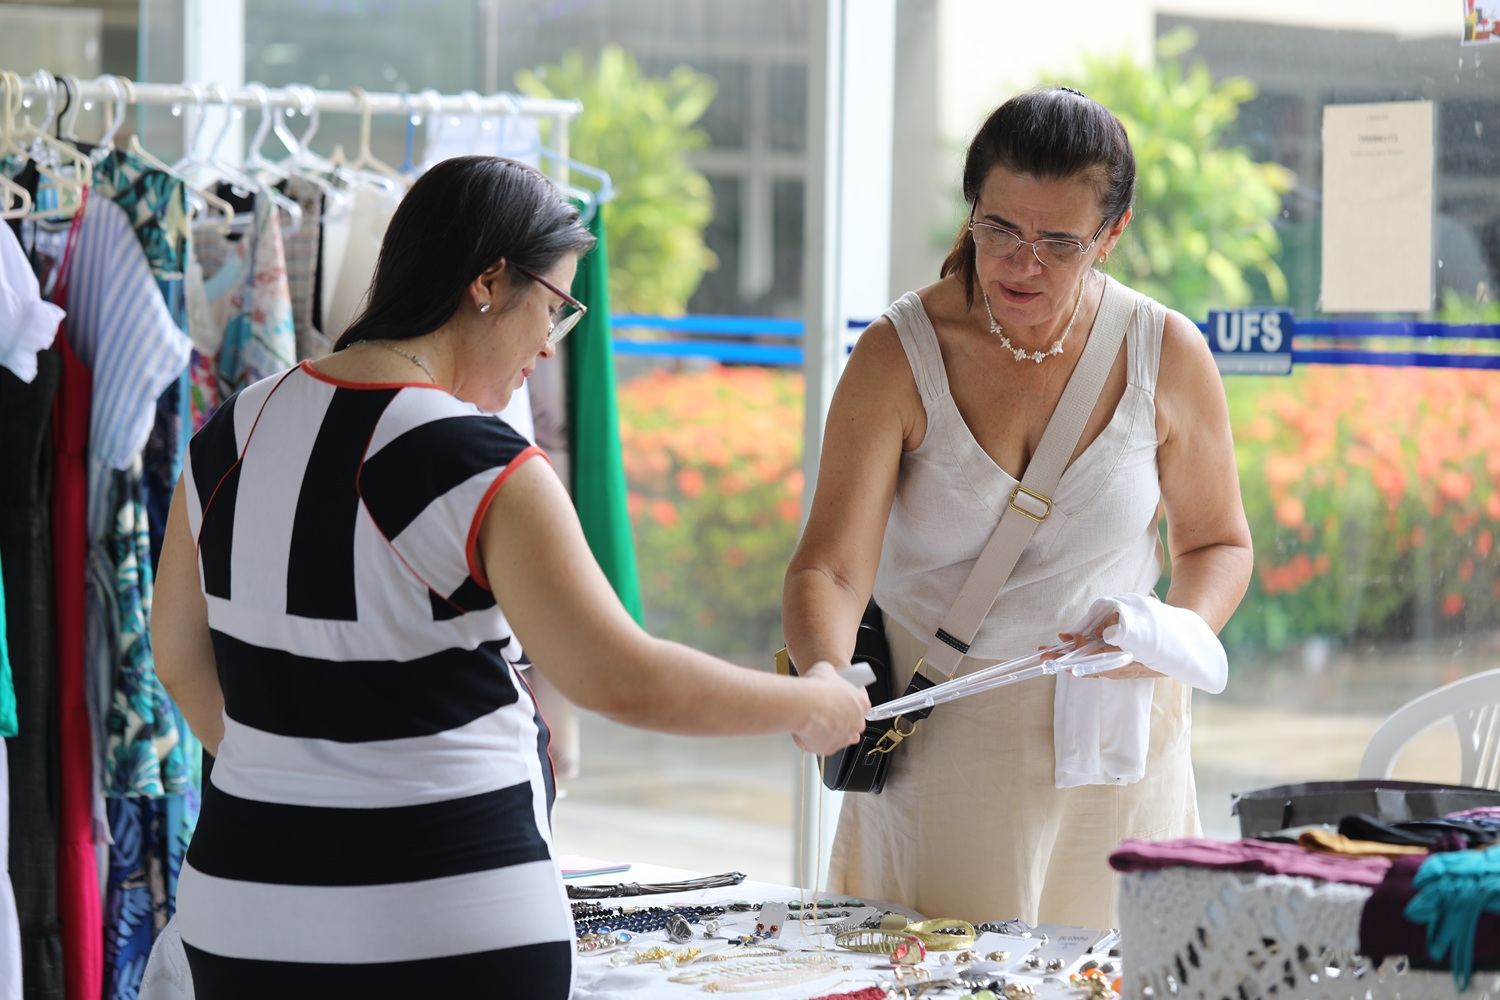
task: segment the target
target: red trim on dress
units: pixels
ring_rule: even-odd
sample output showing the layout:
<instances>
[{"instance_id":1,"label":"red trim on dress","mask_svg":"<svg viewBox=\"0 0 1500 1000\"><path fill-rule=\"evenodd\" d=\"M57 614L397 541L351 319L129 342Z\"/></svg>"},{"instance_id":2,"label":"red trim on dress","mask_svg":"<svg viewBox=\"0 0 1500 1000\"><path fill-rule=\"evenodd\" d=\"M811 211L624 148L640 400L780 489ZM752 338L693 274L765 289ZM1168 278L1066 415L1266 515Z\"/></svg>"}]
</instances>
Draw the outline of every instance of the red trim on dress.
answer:
<instances>
[{"instance_id":1,"label":"red trim on dress","mask_svg":"<svg viewBox=\"0 0 1500 1000\"><path fill-rule=\"evenodd\" d=\"M478 538L484 516L498 491L510 474L524 462L532 457L539 456L550 463L545 453L535 444L522 451L508 463L506 467L490 485L482 497L468 531L465 551L470 575L480 586L487 590L493 590L486 575L479 567L477 558L478 552Z\"/></svg>"}]
</instances>

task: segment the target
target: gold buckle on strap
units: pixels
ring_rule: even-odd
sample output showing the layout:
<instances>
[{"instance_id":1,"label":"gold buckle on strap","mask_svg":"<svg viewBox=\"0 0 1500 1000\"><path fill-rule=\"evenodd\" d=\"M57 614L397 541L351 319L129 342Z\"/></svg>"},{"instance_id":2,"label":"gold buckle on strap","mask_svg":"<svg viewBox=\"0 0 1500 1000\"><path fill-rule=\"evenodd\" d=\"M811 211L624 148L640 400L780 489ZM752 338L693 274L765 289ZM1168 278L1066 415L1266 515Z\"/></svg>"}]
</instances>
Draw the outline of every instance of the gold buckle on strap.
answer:
<instances>
[{"instance_id":1,"label":"gold buckle on strap","mask_svg":"<svg viewBox=\"0 0 1500 1000\"><path fill-rule=\"evenodd\" d=\"M898 715L892 721L892 728L883 733L873 748L867 752L867 756L892 752L900 742L914 733L917 722L905 720L903 716ZM905 731L901 731L901 724L905 721L907 727Z\"/></svg>"},{"instance_id":2,"label":"gold buckle on strap","mask_svg":"<svg viewBox=\"0 0 1500 1000\"><path fill-rule=\"evenodd\" d=\"M1011 495L1008 506L1022 514L1040 523L1045 520L1050 514L1052 502L1049 498L1028 489L1022 485L1018 485ZM1040 516L1016 504L1016 500L1022 494L1039 501L1045 506Z\"/></svg>"}]
</instances>

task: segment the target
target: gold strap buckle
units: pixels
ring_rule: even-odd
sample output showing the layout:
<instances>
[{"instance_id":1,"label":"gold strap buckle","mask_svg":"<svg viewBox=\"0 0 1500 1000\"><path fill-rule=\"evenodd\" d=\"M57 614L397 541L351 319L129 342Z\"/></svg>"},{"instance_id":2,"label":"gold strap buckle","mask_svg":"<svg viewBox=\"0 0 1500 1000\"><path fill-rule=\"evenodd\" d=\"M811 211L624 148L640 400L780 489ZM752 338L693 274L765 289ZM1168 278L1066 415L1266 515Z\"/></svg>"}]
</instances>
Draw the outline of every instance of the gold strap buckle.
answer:
<instances>
[{"instance_id":1,"label":"gold strap buckle","mask_svg":"<svg viewBox=\"0 0 1500 1000\"><path fill-rule=\"evenodd\" d=\"M1011 495L1008 506L1013 509L1039 523L1045 520L1050 514L1052 502L1049 498L1028 489L1022 485L1018 485ZM1022 494L1041 502L1043 509L1039 515L1016 504L1017 498Z\"/></svg>"},{"instance_id":2,"label":"gold strap buckle","mask_svg":"<svg viewBox=\"0 0 1500 1000\"><path fill-rule=\"evenodd\" d=\"M892 752L900 742L914 733L916 726L916 722L907 720L898 715L892 721L892 728L883 733L873 748L867 752L867 756ZM904 721L907 727L903 733L901 727Z\"/></svg>"}]
</instances>

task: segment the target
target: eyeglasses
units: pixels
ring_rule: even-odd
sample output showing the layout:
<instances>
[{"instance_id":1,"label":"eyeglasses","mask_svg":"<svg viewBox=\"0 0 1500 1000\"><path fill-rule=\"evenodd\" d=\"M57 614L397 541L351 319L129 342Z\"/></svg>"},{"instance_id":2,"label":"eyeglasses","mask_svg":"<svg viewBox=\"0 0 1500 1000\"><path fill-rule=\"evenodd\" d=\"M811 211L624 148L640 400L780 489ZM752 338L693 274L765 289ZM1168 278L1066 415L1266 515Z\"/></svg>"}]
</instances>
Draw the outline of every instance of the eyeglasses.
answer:
<instances>
[{"instance_id":1,"label":"eyeglasses","mask_svg":"<svg viewBox=\"0 0 1500 1000\"><path fill-rule=\"evenodd\" d=\"M587 312L587 307L567 292L557 287L539 274L517 265L516 269L539 283L553 293L561 297L563 301L549 316L548 344L555 344L574 328Z\"/></svg>"},{"instance_id":2,"label":"eyeglasses","mask_svg":"<svg viewBox=\"0 0 1500 1000\"><path fill-rule=\"evenodd\" d=\"M1040 264L1053 268L1065 268L1075 265L1095 244L1108 223L1106 218L1087 245L1071 240L1046 238L1027 242L1013 232L989 223L971 221L968 228L973 236L976 247L982 250L988 256L999 259L1007 259L1015 255L1022 245L1031 247L1034 255Z\"/></svg>"}]
</instances>

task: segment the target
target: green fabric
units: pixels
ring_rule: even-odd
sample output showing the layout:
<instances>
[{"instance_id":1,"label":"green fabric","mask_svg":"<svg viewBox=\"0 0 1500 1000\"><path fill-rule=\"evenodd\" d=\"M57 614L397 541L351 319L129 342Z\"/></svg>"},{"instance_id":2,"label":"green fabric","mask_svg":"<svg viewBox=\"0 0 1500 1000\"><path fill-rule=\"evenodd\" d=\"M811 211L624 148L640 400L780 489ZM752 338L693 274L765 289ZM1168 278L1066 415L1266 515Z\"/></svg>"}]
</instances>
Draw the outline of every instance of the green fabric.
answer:
<instances>
[{"instance_id":1,"label":"green fabric","mask_svg":"<svg viewBox=\"0 0 1500 1000\"><path fill-rule=\"evenodd\" d=\"M18 723L11 667L8 655L8 645L6 635L6 619L3 583L0 583L0 737L15 737L18 733Z\"/></svg>"},{"instance_id":2,"label":"green fabric","mask_svg":"<svg viewBox=\"0 0 1500 1000\"><path fill-rule=\"evenodd\" d=\"M602 213L596 211L587 226L598 241L596 247L580 261L571 292L589 308L587 314L563 342L567 353L567 403L572 475L571 492L587 541L625 608L639 622L643 622L636 558L627 504L627 489L620 444L608 285L608 262Z\"/></svg>"}]
</instances>

